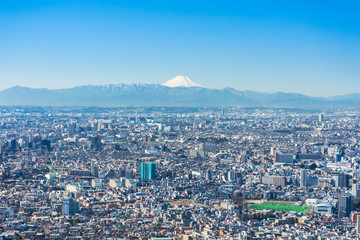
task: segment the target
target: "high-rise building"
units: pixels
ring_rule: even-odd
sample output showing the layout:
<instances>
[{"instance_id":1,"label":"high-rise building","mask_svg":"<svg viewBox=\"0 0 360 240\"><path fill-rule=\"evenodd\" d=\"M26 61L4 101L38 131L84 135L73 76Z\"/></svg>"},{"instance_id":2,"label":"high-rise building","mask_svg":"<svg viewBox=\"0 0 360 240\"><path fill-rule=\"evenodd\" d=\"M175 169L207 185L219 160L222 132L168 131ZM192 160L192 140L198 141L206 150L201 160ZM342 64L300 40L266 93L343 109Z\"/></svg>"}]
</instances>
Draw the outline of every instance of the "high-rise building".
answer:
<instances>
[{"instance_id":1,"label":"high-rise building","mask_svg":"<svg viewBox=\"0 0 360 240\"><path fill-rule=\"evenodd\" d=\"M94 177L98 177L98 167L94 165L92 165L91 168L91 175Z\"/></svg>"},{"instance_id":2,"label":"high-rise building","mask_svg":"<svg viewBox=\"0 0 360 240\"><path fill-rule=\"evenodd\" d=\"M335 175L335 183L336 187L348 187L349 183L349 177L351 177L347 174L343 173L339 173L336 177Z\"/></svg>"},{"instance_id":3,"label":"high-rise building","mask_svg":"<svg viewBox=\"0 0 360 240\"><path fill-rule=\"evenodd\" d=\"M147 179L148 174L147 173L147 164L146 162L142 162L141 165L141 179Z\"/></svg>"},{"instance_id":4,"label":"high-rise building","mask_svg":"<svg viewBox=\"0 0 360 240\"><path fill-rule=\"evenodd\" d=\"M236 180L236 173L233 171L229 171L227 175L228 181L229 182L235 182Z\"/></svg>"},{"instance_id":5,"label":"high-rise building","mask_svg":"<svg viewBox=\"0 0 360 240\"><path fill-rule=\"evenodd\" d=\"M341 162L343 156L340 154L335 154L335 161L337 162Z\"/></svg>"},{"instance_id":6,"label":"high-rise building","mask_svg":"<svg viewBox=\"0 0 360 240\"><path fill-rule=\"evenodd\" d=\"M356 231L356 232L359 237L360 231L360 215L357 215Z\"/></svg>"},{"instance_id":7,"label":"high-rise building","mask_svg":"<svg viewBox=\"0 0 360 240\"><path fill-rule=\"evenodd\" d=\"M125 175L125 178L129 179L134 177L134 171L130 169L129 170L125 170L124 177Z\"/></svg>"},{"instance_id":8,"label":"high-rise building","mask_svg":"<svg viewBox=\"0 0 360 240\"><path fill-rule=\"evenodd\" d=\"M64 198L63 200L62 211L64 215L75 215L75 213L78 213L80 208L79 202L75 200L70 196L69 198Z\"/></svg>"},{"instance_id":9,"label":"high-rise building","mask_svg":"<svg viewBox=\"0 0 360 240\"><path fill-rule=\"evenodd\" d=\"M354 197L355 198L356 198L360 197L360 183L356 183L352 185L352 189L351 192Z\"/></svg>"},{"instance_id":10,"label":"high-rise building","mask_svg":"<svg viewBox=\"0 0 360 240\"><path fill-rule=\"evenodd\" d=\"M212 179L212 170L208 169L205 174L205 177L207 181L211 181Z\"/></svg>"},{"instance_id":11,"label":"high-rise building","mask_svg":"<svg viewBox=\"0 0 360 240\"><path fill-rule=\"evenodd\" d=\"M324 116L321 112L321 114L319 114L319 122L323 122L324 120Z\"/></svg>"},{"instance_id":12,"label":"high-rise building","mask_svg":"<svg viewBox=\"0 0 360 240\"><path fill-rule=\"evenodd\" d=\"M192 172L189 172L187 175L187 180L191 180L192 178Z\"/></svg>"},{"instance_id":13,"label":"high-rise building","mask_svg":"<svg viewBox=\"0 0 360 240\"><path fill-rule=\"evenodd\" d=\"M148 163L148 170L149 178L147 179L151 180L156 178L156 163Z\"/></svg>"},{"instance_id":14,"label":"high-rise building","mask_svg":"<svg viewBox=\"0 0 360 240\"><path fill-rule=\"evenodd\" d=\"M141 165L141 179L146 180L152 180L156 178L156 163L150 163L142 162Z\"/></svg>"},{"instance_id":15,"label":"high-rise building","mask_svg":"<svg viewBox=\"0 0 360 240\"><path fill-rule=\"evenodd\" d=\"M237 183L242 184L243 178L242 173L240 172L236 172L236 181Z\"/></svg>"},{"instance_id":16,"label":"high-rise building","mask_svg":"<svg viewBox=\"0 0 360 240\"><path fill-rule=\"evenodd\" d=\"M274 155L276 151L276 147L271 147L270 150L270 155L274 156L272 155Z\"/></svg>"},{"instance_id":17,"label":"high-rise building","mask_svg":"<svg viewBox=\"0 0 360 240\"><path fill-rule=\"evenodd\" d=\"M15 139L11 139L10 144L10 150L16 150L18 146L17 140Z\"/></svg>"},{"instance_id":18,"label":"high-rise building","mask_svg":"<svg viewBox=\"0 0 360 240\"><path fill-rule=\"evenodd\" d=\"M100 150L102 145L101 136L99 135L95 135L97 136L90 136L89 139L93 148L96 150Z\"/></svg>"},{"instance_id":19,"label":"high-rise building","mask_svg":"<svg viewBox=\"0 0 360 240\"><path fill-rule=\"evenodd\" d=\"M44 139L45 140L41 140L41 143L40 141L42 148L46 148L49 152L51 149L51 144L50 140Z\"/></svg>"},{"instance_id":20,"label":"high-rise building","mask_svg":"<svg viewBox=\"0 0 360 240\"><path fill-rule=\"evenodd\" d=\"M301 169L300 174L300 187L306 187L308 183L308 177L307 170L305 169Z\"/></svg>"},{"instance_id":21,"label":"high-rise building","mask_svg":"<svg viewBox=\"0 0 360 240\"><path fill-rule=\"evenodd\" d=\"M349 217L351 210L352 212L353 202L353 197L349 194L341 194L339 198L338 211L338 217L341 218L345 217Z\"/></svg>"}]
</instances>

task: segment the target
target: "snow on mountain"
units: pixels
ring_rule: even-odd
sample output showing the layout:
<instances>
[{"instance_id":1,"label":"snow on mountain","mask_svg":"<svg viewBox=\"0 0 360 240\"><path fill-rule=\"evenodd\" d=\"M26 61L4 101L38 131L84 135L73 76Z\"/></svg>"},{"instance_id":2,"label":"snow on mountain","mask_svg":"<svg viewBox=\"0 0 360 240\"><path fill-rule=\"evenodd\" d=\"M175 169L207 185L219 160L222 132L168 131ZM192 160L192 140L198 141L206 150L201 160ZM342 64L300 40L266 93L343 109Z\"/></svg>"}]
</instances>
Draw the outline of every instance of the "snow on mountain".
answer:
<instances>
[{"instance_id":1,"label":"snow on mountain","mask_svg":"<svg viewBox=\"0 0 360 240\"><path fill-rule=\"evenodd\" d=\"M172 87L202 87L202 86L192 81L189 77L185 76L178 76L170 80L163 84L162 84L163 86Z\"/></svg>"}]
</instances>

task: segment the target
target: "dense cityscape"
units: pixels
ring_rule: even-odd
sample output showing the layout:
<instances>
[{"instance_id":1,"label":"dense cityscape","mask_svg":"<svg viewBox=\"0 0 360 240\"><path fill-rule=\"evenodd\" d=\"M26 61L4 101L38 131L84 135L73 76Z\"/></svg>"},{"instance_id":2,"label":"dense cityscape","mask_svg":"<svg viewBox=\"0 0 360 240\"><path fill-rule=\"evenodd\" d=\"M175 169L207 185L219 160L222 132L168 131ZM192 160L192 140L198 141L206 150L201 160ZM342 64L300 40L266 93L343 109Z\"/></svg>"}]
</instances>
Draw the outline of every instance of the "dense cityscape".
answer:
<instances>
[{"instance_id":1,"label":"dense cityscape","mask_svg":"<svg viewBox=\"0 0 360 240\"><path fill-rule=\"evenodd\" d=\"M333 109L325 111L279 108L242 108L238 107L218 108L153 107L143 108L128 107L116 108L86 107L0 107L0 239L184 239L356 239L360 231L360 184L359 111L355 109Z\"/></svg>"},{"instance_id":2,"label":"dense cityscape","mask_svg":"<svg viewBox=\"0 0 360 240\"><path fill-rule=\"evenodd\" d=\"M0 0L0 240L318 240L360 240L360 1L288 1L128 0L32 0Z\"/></svg>"}]
</instances>

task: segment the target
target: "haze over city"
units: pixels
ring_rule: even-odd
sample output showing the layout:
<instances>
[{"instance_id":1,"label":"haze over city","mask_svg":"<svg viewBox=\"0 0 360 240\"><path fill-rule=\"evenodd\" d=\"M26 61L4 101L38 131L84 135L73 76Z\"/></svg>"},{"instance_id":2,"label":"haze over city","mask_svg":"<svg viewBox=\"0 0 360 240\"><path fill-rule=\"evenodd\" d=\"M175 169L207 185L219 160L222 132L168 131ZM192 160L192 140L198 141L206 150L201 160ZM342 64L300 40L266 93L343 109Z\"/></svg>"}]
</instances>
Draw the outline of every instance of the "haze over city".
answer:
<instances>
[{"instance_id":1,"label":"haze over city","mask_svg":"<svg viewBox=\"0 0 360 240\"><path fill-rule=\"evenodd\" d=\"M210 1L56 1L11 1L5 0L0 3L1 12L0 19L0 45L1 49L0 62L0 91L17 85L25 87L58 89L84 85L100 85L122 83L156 83L161 84L178 75L186 75L202 86L219 89L229 87L239 90L250 90L264 92L295 92L317 97L323 97L360 92L360 17L358 13L360 9L359 1L348 1L345 5L335 1L253 1L249 2L227 1L220 2Z\"/></svg>"}]
</instances>

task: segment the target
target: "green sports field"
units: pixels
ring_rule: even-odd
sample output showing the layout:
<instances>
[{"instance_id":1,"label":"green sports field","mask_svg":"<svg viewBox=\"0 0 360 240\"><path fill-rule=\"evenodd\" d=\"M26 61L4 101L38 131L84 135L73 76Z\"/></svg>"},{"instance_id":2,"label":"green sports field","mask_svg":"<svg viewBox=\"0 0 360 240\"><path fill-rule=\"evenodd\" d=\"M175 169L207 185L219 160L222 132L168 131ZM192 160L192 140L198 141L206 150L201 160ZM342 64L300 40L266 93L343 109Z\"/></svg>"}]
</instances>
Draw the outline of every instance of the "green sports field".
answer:
<instances>
[{"instance_id":1,"label":"green sports field","mask_svg":"<svg viewBox=\"0 0 360 240\"><path fill-rule=\"evenodd\" d=\"M310 208L310 207L301 206L297 206L292 204L284 203L270 203L264 202L266 203L256 204L252 204L248 207L251 209L263 210L264 209L272 209L275 211L285 211L289 212L290 211L294 211L300 213L307 213Z\"/></svg>"}]
</instances>

